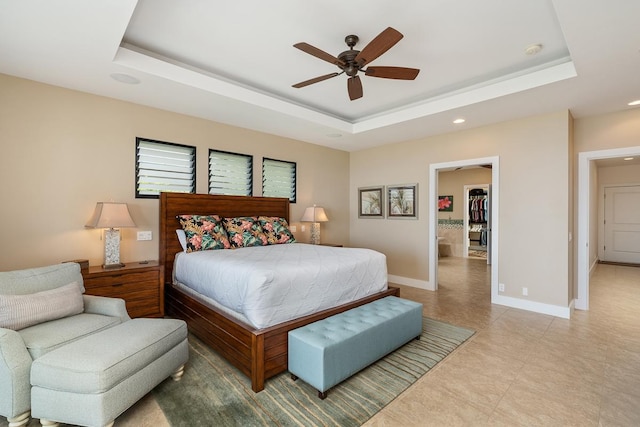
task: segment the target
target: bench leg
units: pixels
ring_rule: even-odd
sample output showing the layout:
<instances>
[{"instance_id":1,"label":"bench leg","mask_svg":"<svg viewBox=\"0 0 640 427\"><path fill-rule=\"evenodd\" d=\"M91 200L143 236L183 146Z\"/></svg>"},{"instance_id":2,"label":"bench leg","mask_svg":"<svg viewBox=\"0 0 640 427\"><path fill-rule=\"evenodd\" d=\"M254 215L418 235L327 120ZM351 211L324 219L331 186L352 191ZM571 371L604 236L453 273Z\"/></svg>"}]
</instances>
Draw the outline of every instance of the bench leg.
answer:
<instances>
[{"instance_id":1,"label":"bench leg","mask_svg":"<svg viewBox=\"0 0 640 427\"><path fill-rule=\"evenodd\" d=\"M59 423L57 422L42 418L41 417L40 422L43 427L58 427L59 425Z\"/></svg>"},{"instance_id":2,"label":"bench leg","mask_svg":"<svg viewBox=\"0 0 640 427\"><path fill-rule=\"evenodd\" d=\"M19 427L25 425L29 422L30 416L30 411L28 411L15 417L9 418L7 418L8 424L9 427Z\"/></svg>"},{"instance_id":3,"label":"bench leg","mask_svg":"<svg viewBox=\"0 0 640 427\"><path fill-rule=\"evenodd\" d=\"M172 379L175 381L179 381L183 375L184 373L185 366L183 365L181 365L175 372L171 374Z\"/></svg>"},{"instance_id":4,"label":"bench leg","mask_svg":"<svg viewBox=\"0 0 640 427\"><path fill-rule=\"evenodd\" d=\"M318 397L322 400L323 400L327 397L327 393L325 390L324 392L318 391Z\"/></svg>"},{"instance_id":5,"label":"bench leg","mask_svg":"<svg viewBox=\"0 0 640 427\"><path fill-rule=\"evenodd\" d=\"M421 339L421 335L419 335L414 339L416 340L420 340Z\"/></svg>"}]
</instances>

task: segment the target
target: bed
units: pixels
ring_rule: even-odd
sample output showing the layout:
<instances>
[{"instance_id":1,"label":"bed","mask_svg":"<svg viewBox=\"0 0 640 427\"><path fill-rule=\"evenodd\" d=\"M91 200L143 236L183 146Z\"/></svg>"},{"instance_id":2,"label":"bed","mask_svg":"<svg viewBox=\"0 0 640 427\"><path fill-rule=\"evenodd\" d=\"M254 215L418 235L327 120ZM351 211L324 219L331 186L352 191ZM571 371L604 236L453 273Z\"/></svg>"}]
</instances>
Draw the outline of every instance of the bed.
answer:
<instances>
[{"instance_id":1,"label":"bed","mask_svg":"<svg viewBox=\"0 0 640 427\"><path fill-rule=\"evenodd\" d=\"M287 370L287 337L288 331L347 310L390 295L399 296L399 289L391 287L359 299L267 327L259 328L198 297L192 292L188 292L182 286L173 283L175 256L183 251L175 232L181 227L175 216L186 214L208 215L215 214L225 217L250 216L268 216L281 217L289 221L289 200L282 198L273 198L171 193L162 193L160 197L160 215L159 252L166 292L165 305L167 315L185 320L189 327L190 331L249 377L253 391L258 392L263 389L265 380L279 373Z\"/></svg>"}]
</instances>

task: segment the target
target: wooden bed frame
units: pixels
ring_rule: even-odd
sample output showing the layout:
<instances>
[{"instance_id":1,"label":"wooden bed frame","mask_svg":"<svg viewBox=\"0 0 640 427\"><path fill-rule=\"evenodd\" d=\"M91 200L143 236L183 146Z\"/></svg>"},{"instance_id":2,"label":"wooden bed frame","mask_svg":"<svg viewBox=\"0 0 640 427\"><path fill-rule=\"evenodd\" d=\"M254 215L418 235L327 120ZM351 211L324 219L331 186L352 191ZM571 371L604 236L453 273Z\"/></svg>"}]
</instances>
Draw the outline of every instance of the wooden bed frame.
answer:
<instances>
[{"instance_id":1,"label":"wooden bed frame","mask_svg":"<svg viewBox=\"0 0 640 427\"><path fill-rule=\"evenodd\" d=\"M399 296L399 288L392 288L366 298L267 328L257 329L246 323L237 320L218 309L206 305L175 288L172 284L172 273L175 254L182 250L176 235L176 230L181 228L176 216L183 214L217 215L225 217L246 216L257 216L261 215L283 217L289 222L289 200L285 198L273 198L173 193L160 193L160 230L159 234L160 252L160 262L163 266L163 278L166 292L165 307L167 315L185 320L191 332L216 351L250 378L253 391L258 392L264 389L265 380L279 373L287 370L287 347L288 331L339 313L360 305L391 295Z\"/></svg>"}]
</instances>

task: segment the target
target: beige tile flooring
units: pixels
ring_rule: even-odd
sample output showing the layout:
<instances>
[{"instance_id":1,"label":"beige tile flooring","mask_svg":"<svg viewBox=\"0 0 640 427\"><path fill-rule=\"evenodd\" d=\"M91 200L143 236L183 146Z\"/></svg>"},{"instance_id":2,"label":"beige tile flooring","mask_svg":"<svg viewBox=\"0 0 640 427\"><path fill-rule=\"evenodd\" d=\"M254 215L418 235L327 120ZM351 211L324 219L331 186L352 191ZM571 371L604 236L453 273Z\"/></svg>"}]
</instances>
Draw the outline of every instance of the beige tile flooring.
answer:
<instances>
[{"instance_id":1,"label":"beige tile flooring","mask_svg":"<svg viewBox=\"0 0 640 427\"><path fill-rule=\"evenodd\" d=\"M484 260L442 257L439 266L439 290L435 293L401 286L401 296L424 303L425 315L454 324L474 329L478 333L369 421L365 426L453 426L458 425L493 426L640 426L640 268L598 265L590 281L590 311L574 311L570 320L490 304L489 271Z\"/></svg>"},{"instance_id":2,"label":"beige tile flooring","mask_svg":"<svg viewBox=\"0 0 640 427\"><path fill-rule=\"evenodd\" d=\"M401 296L424 303L424 315L457 325L475 329L477 334L418 381L368 422L365 426L445 426L640 426L640 268L598 265L590 282L591 311L576 311L570 320L490 304L489 270L483 259L441 258L439 266L439 291L433 292L402 286ZM116 427L150 426L159 427L168 425L152 397L148 396L116 420ZM0 418L0 427L6 426L5 418ZM40 425L33 419L29 427Z\"/></svg>"}]
</instances>

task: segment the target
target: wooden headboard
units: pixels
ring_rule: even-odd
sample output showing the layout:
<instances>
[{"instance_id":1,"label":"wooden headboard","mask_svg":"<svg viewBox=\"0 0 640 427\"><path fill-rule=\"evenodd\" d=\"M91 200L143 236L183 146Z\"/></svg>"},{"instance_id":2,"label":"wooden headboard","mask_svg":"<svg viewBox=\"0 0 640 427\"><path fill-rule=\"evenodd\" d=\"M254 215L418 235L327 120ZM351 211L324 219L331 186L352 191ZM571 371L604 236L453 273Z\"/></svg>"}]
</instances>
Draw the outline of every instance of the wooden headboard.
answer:
<instances>
[{"instance_id":1,"label":"wooden headboard","mask_svg":"<svg viewBox=\"0 0 640 427\"><path fill-rule=\"evenodd\" d=\"M250 216L271 216L284 217L289 223L289 199L282 198L215 195L201 194L161 193L160 198L159 252L160 262L164 267L164 282L169 284L172 280L172 273L175 254L182 250L176 235L176 230L181 228L176 216L192 214L203 215L217 215L223 217Z\"/></svg>"}]
</instances>

